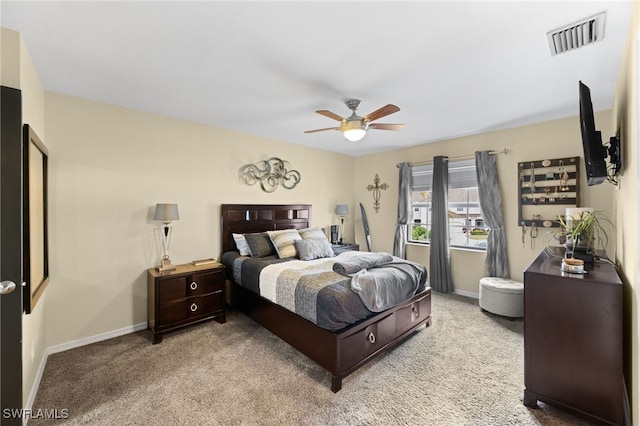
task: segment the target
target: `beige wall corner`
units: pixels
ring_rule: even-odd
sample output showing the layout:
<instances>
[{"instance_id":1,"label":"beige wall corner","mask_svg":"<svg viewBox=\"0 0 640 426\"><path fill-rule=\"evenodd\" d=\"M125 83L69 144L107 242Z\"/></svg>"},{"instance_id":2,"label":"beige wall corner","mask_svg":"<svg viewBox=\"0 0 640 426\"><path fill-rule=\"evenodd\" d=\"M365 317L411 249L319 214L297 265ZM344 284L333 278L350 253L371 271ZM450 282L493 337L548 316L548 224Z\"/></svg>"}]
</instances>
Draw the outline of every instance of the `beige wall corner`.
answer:
<instances>
[{"instance_id":1,"label":"beige wall corner","mask_svg":"<svg viewBox=\"0 0 640 426\"><path fill-rule=\"evenodd\" d=\"M640 208L640 171L638 167L638 148L640 144L640 136L638 123L640 119L640 2L634 1L632 5L630 25L616 90L616 95L613 106L614 113L612 118L614 129L620 129L622 143L623 159L622 173L619 179L619 185L614 192L615 196L614 200L616 209L616 239L617 243L615 261L624 284L625 376L633 420L632 424L640 424L640 384L639 345L640 333L638 311L638 292L640 284L640 271L638 267L638 248L640 244L640 230L638 226L638 216Z\"/></svg>"}]
</instances>

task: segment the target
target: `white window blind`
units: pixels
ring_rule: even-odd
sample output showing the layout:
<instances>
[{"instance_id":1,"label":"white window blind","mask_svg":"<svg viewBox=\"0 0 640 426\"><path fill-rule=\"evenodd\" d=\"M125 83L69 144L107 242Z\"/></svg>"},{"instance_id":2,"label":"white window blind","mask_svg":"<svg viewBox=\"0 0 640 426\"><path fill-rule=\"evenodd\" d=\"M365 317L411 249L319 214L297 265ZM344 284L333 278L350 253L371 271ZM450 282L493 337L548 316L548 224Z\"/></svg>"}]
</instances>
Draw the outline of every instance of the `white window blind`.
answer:
<instances>
[{"instance_id":1,"label":"white window blind","mask_svg":"<svg viewBox=\"0 0 640 426\"><path fill-rule=\"evenodd\" d=\"M466 160L457 160L449 162L449 188L466 188L477 187L477 181L475 163L475 158ZM427 164L412 167L413 186L411 191L431 191L432 187L433 173L433 164Z\"/></svg>"}]
</instances>

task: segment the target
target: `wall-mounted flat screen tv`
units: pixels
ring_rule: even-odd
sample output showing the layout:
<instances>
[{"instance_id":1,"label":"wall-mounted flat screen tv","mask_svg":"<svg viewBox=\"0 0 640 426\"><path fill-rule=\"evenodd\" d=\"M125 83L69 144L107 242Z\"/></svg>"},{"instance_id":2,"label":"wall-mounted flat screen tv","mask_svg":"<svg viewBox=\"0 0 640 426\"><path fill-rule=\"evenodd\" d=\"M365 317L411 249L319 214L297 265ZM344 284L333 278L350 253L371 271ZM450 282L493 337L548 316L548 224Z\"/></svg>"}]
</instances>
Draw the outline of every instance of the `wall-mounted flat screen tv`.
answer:
<instances>
[{"instance_id":1,"label":"wall-mounted flat screen tv","mask_svg":"<svg viewBox=\"0 0 640 426\"><path fill-rule=\"evenodd\" d=\"M589 186L600 184L606 180L611 181L615 183L615 177L618 173L621 165L619 136L611 137L608 146L603 145L600 131L596 130L594 118L594 114L589 87L580 81L579 88L580 123L585 166L587 178L587 182ZM607 165L607 157L609 161L609 165Z\"/></svg>"}]
</instances>

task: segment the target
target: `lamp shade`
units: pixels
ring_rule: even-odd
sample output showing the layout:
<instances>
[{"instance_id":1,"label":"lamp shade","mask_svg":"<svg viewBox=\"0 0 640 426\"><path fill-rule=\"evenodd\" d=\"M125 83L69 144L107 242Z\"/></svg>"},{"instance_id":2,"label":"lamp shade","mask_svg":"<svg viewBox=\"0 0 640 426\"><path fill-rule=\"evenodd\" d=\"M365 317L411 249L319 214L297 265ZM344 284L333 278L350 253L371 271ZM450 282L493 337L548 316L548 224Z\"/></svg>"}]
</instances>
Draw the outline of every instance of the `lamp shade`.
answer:
<instances>
[{"instance_id":1,"label":"lamp shade","mask_svg":"<svg viewBox=\"0 0 640 426\"><path fill-rule=\"evenodd\" d=\"M338 204L336 207L335 214L338 215L346 215L350 212L349 211L348 205L344 204Z\"/></svg>"},{"instance_id":2,"label":"lamp shade","mask_svg":"<svg viewBox=\"0 0 640 426\"><path fill-rule=\"evenodd\" d=\"M157 203L156 206L154 216L154 220L158 221L167 222L171 222L179 219L178 204L167 204Z\"/></svg>"},{"instance_id":3,"label":"lamp shade","mask_svg":"<svg viewBox=\"0 0 640 426\"><path fill-rule=\"evenodd\" d=\"M354 142L360 140L365 136L366 132L366 131L362 129L350 129L344 131L343 134L346 140Z\"/></svg>"}]
</instances>

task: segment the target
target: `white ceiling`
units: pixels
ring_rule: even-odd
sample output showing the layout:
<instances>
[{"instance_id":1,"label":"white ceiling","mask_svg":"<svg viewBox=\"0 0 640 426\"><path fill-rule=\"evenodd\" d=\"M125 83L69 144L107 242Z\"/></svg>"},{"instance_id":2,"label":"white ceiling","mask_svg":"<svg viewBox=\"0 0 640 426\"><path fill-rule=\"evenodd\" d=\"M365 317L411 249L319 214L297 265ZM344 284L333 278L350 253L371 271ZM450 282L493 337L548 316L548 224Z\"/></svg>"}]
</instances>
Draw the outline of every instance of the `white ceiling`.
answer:
<instances>
[{"instance_id":1,"label":"white ceiling","mask_svg":"<svg viewBox=\"0 0 640 426\"><path fill-rule=\"evenodd\" d=\"M596 111L611 107L629 20L631 1L598 1L414 1L410 2L354 1L276 2L272 1L128 2L15 2L1 1L1 25L21 32L46 91L53 91L279 140L352 155L359 155L578 115L578 79L588 84ZM324 108L346 117L350 112L342 101L352 97L363 100L358 112L363 115L391 102L402 110L377 122L407 124L401 132L371 130L360 142L347 142L337 130L304 135L304 130L336 126L337 122L313 112ZM605 37L599 42L552 58L545 33L606 10Z\"/></svg>"}]
</instances>

